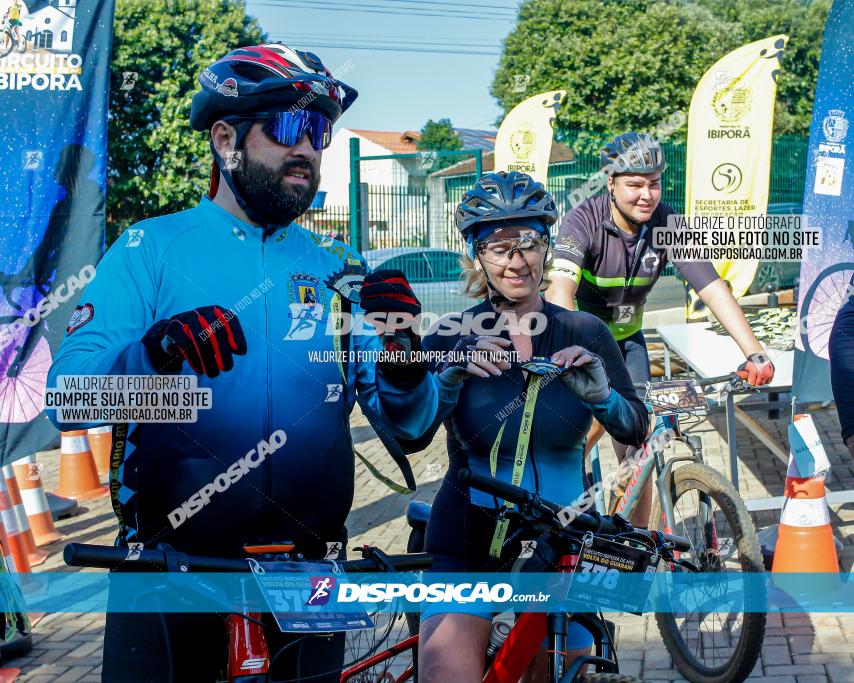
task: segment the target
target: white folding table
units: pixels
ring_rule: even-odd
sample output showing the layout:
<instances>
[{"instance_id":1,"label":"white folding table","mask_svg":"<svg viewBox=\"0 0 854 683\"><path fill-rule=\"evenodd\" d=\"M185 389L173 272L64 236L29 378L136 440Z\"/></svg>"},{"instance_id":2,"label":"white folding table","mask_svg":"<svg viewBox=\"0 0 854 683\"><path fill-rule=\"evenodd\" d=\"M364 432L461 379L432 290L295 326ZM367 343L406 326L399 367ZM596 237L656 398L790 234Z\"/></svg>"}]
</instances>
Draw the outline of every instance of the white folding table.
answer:
<instances>
[{"instance_id":1,"label":"white folding table","mask_svg":"<svg viewBox=\"0 0 854 683\"><path fill-rule=\"evenodd\" d=\"M744 361L744 355L731 337L717 334L709 329L709 323L685 323L661 326L655 329L664 343L665 361L665 376L670 376L670 352L676 352L684 360L695 374L702 378L723 376L732 372ZM789 457L787 451L770 436L764 428L743 409L737 405L733 394L727 391L725 403L727 438L732 484L739 489L737 464L736 419L740 422L776 456L787 467ZM772 394L790 392L792 387L794 351L775 351L769 348L769 354L775 367L775 376L770 384L758 388L761 392ZM777 497L760 500L745 501L750 511L781 508L783 497ZM828 503L839 503L854 502L854 491L828 493ZM773 401L768 405L776 405Z\"/></svg>"}]
</instances>

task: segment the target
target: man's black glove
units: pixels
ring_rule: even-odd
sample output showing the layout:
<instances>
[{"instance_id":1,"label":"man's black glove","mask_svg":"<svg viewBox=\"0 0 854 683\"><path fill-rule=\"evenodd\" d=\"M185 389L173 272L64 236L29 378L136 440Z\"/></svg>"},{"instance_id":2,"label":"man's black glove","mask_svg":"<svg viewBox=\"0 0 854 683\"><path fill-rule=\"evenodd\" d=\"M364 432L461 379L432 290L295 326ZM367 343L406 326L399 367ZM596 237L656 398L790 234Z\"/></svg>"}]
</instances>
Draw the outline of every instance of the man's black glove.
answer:
<instances>
[{"instance_id":1,"label":"man's black glove","mask_svg":"<svg viewBox=\"0 0 854 683\"><path fill-rule=\"evenodd\" d=\"M398 270L378 270L365 277L360 293L360 304L368 315L370 320L383 335L383 344L386 351L401 354L408 358L402 362L381 361L378 366L384 377L400 388L411 388L417 385L428 372L427 364L421 360L415 361L410 352L420 352L422 348L420 336L417 332L417 322L415 318L421 313L421 305L403 273Z\"/></svg>"},{"instance_id":2,"label":"man's black glove","mask_svg":"<svg viewBox=\"0 0 854 683\"><path fill-rule=\"evenodd\" d=\"M234 367L233 355L245 355L247 351L246 339L235 313L218 306L206 306L178 314L169 319L156 322L143 337L142 342L155 369L161 374L178 374L185 359L196 374L203 374L212 378Z\"/></svg>"}]
</instances>

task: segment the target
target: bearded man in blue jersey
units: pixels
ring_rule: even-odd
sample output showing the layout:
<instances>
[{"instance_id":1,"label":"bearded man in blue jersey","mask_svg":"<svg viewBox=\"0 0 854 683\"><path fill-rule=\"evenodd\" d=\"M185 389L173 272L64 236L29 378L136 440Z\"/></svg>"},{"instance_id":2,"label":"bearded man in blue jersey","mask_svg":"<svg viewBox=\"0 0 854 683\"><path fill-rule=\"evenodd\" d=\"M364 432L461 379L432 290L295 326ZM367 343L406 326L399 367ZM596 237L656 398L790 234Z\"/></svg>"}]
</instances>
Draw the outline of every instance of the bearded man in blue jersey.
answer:
<instances>
[{"instance_id":1,"label":"bearded man in blue jersey","mask_svg":"<svg viewBox=\"0 0 854 683\"><path fill-rule=\"evenodd\" d=\"M308 558L324 558L328 545L346 543L345 521L354 496L354 455L348 417L357 398L401 438L418 438L432 422L439 404L435 381L425 365L406 354L392 362L375 361L379 350L417 349L421 340L410 330L384 328L385 334L342 334L329 319L348 308L334 288L337 277L364 269L364 261L349 246L311 233L293 222L308 209L318 188L321 151L330 144L332 125L358 94L332 76L316 55L274 43L235 49L201 73L191 112L191 127L208 134L214 159L210 193L191 210L138 222L112 246L98 266L95 280L86 288L50 372L49 386L68 375L196 375L200 386L211 390L211 407L199 411L196 422L115 425L111 478L113 504L119 523L117 545L166 543L188 554L241 558L245 546L290 541ZM215 614L167 614L108 613L103 678L110 681L220 680L226 652L223 618ZM267 631L271 654L282 652L272 673L278 678L337 681L343 656L343 638L302 638L297 642L273 629ZM401 272L381 271L365 277L360 312L417 315L421 307ZM358 362L311 363L310 357L349 351ZM65 430L91 425L56 423Z\"/></svg>"}]
</instances>

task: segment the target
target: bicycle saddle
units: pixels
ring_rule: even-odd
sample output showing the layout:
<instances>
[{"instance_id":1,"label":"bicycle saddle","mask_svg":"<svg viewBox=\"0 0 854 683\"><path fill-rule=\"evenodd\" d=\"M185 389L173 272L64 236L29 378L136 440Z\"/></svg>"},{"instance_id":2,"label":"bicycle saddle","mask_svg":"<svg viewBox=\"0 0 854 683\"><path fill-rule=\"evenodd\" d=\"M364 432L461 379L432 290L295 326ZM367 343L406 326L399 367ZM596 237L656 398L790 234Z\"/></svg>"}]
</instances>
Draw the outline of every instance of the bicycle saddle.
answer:
<instances>
[{"instance_id":1,"label":"bicycle saddle","mask_svg":"<svg viewBox=\"0 0 854 683\"><path fill-rule=\"evenodd\" d=\"M430 514L431 504L422 501L414 500L409 502L406 511L406 520L410 527L415 528L425 528Z\"/></svg>"}]
</instances>

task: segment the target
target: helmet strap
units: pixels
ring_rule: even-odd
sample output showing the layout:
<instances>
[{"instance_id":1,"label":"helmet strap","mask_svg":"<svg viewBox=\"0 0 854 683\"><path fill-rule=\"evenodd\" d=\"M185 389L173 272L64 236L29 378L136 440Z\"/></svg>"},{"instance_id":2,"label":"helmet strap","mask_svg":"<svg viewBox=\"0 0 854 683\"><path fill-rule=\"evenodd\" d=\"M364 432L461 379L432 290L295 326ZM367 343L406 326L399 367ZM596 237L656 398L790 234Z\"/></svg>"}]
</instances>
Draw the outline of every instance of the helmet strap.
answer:
<instances>
[{"instance_id":1,"label":"helmet strap","mask_svg":"<svg viewBox=\"0 0 854 683\"><path fill-rule=\"evenodd\" d=\"M251 221L266 227L266 221L261 218L252 210L240 191L232 175L231 170L227 169L223 159L216 150L211 139L210 144L216 166L219 172L231 191L237 203ZM234 150L239 150L253 124L253 121L241 121L232 124L236 131L236 136Z\"/></svg>"},{"instance_id":2,"label":"helmet strap","mask_svg":"<svg viewBox=\"0 0 854 683\"><path fill-rule=\"evenodd\" d=\"M512 308L521 303L521 300L511 299L500 292L496 286L492 283L487 274L486 269L478 254L476 257L481 266L482 272L486 281L488 290L493 293L488 298L491 304L495 307L504 305ZM545 264L548 259L548 252L547 250L543 264L544 266L540 281L538 284L538 291L544 279Z\"/></svg>"},{"instance_id":3,"label":"helmet strap","mask_svg":"<svg viewBox=\"0 0 854 683\"><path fill-rule=\"evenodd\" d=\"M623 219L632 226L639 230L643 224L633 219L626 213L622 209L616 199L614 192L610 190L610 196L611 202Z\"/></svg>"}]
</instances>

